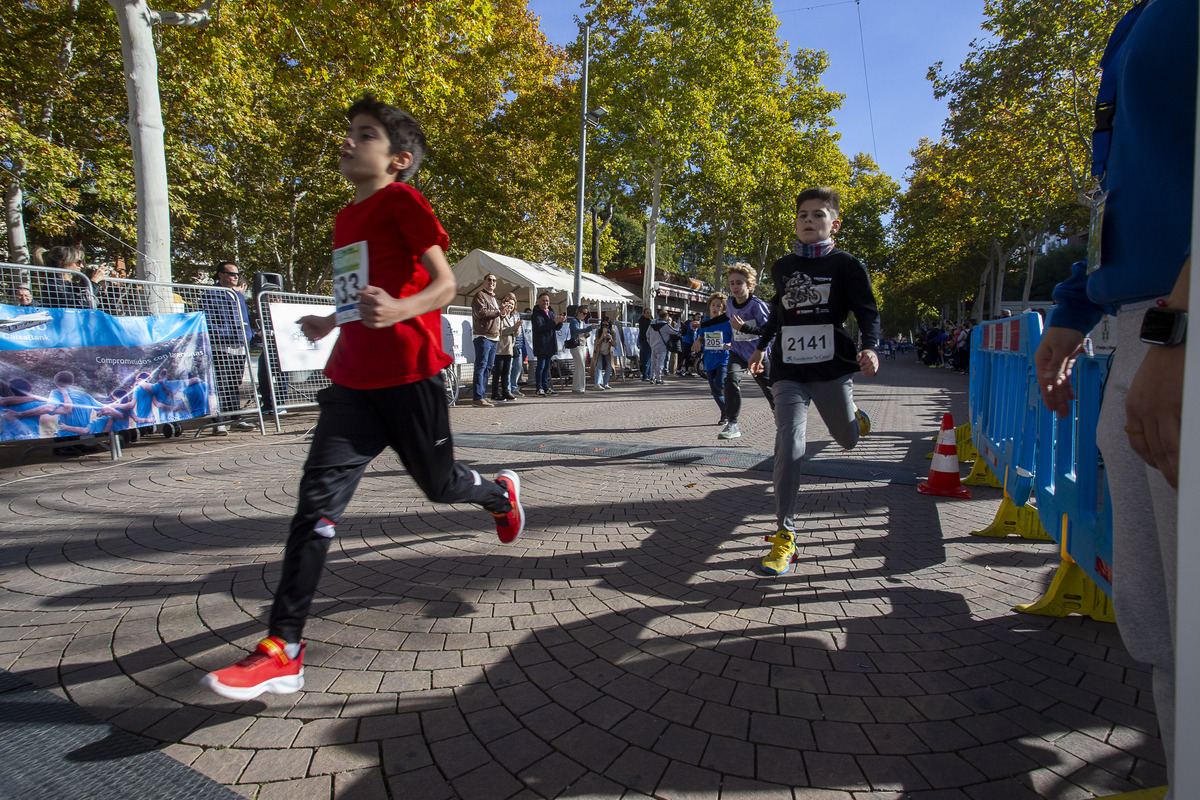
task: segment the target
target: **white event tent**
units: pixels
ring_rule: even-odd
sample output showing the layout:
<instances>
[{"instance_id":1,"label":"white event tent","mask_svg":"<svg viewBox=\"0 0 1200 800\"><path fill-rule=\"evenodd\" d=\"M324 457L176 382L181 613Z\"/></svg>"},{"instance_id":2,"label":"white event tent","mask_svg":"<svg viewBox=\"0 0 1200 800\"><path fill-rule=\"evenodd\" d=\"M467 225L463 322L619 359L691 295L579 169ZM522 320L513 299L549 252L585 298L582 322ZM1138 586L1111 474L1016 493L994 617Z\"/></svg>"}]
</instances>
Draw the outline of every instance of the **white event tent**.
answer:
<instances>
[{"instance_id":1,"label":"white event tent","mask_svg":"<svg viewBox=\"0 0 1200 800\"><path fill-rule=\"evenodd\" d=\"M453 305L470 306L472 296L482 288L484 276L494 274L498 277L497 295L502 296L511 290L518 296L517 309L532 308L536 303L537 295L544 291L550 292L552 305L561 313L574 286L574 272L556 266L534 262L481 250L475 248L452 268L458 289ZM628 305L639 303L638 297L615 282L602 276L584 272L581 280L582 300L594 304L594 314L598 317L605 307L619 307L614 319L625 319Z\"/></svg>"}]
</instances>

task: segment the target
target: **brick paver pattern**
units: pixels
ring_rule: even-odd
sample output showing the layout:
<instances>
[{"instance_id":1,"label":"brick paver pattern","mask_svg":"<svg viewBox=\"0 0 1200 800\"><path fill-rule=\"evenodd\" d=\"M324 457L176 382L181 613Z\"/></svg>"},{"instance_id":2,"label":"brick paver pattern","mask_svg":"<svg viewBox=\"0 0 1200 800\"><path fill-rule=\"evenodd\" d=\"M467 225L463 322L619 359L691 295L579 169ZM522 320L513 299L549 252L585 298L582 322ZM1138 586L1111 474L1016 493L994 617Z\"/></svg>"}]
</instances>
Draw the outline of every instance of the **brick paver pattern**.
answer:
<instances>
[{"instance_id":1,"label":"brick paver pattern","mask_svg":"<svg viewBox=\"0 0 1200 800\"><path fill-rule=\"evenodd\" d=\"M116 465L100 456L71 460L0 450L0 481L8 511L0 521L0 665L73 701L250 798L684 798L864 800L868 798L1082 798L1162 784L1165 778L1147 671L1127 657L1115 627L1079 617L1057 619L1017 614L1011 606L1038 598L1059 561L1054 543L973 538L999 507L1000 491L976 487L974 501L919 497L912 485L810 478L801 488L799 558L788 576L769 580L753 573L774 527L769 472L642 459L458 448L486 476L507 465L521 473L529 527L517 543L498 544L486 511L428 504L391 453L372 464L339 528L309 626L304 691L241 703L222 700L197 684L204 672L228 665L261 638L314 413L292 412L283 435L153 439L131 447ZM682 379L654 388L633 379L608 392L451 410L455 432L640 443L772 450L773 426L765 400L749 384L740 440L720 444L706 382ZM841 454L813 413L811 454L910 467L922 478L943 411L965 423L966 377L890 360L876 380L859 380L856 392L876 430L852 455Z\"/></svg>"}]
</instances>

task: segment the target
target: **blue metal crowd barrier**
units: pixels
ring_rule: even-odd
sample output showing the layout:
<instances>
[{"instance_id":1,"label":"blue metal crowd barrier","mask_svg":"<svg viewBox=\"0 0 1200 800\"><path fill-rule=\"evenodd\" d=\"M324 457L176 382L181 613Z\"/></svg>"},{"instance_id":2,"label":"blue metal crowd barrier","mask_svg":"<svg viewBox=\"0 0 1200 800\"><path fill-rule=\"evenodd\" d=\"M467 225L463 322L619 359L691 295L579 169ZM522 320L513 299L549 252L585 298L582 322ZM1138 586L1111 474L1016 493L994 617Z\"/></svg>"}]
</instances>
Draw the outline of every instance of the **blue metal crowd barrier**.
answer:
<instances>
[{"instance_id":1,"label":"blue metal crowd barrier","mask_svg":"<svg viewBox=\"0 0 1200 800\"><path fill-rule=\"evenodd\" d=\"M1033 357L1043 334L1040 314L1030 312L1014 318L982 323L972 333L971 370L969 404L973 443L990 469L1002 479L1005 492L1018 507L1025 505L1033 494L1037 412L1041 404L1037 388Z\"/></svg>"},{"instance_id":2,"label":"blue metal crowd barrier","mask_svg":"<svg viewBox=\"0 0 1200 800\"><path fill-rule=\"evenodd\" d=\"M1108 371L1108 356L1096 357L1082 355L1076 361L1072 378L1076 398L1069 415L1061 419L1043 407L1038 415L1037 434L1038 445L1036 502L1042 525L1062 547L1064 553L1080 567L1107 595L1111 597L1112 531L1111 503L1106 479L1096 440L1103 390Z\"/></svg>"},{"instance_id":3,"label":"blue metal crowd barrier","mask_svg":"<svg viewBox=\"0 0 1200 800\"><path fill-rule=\"evenodd\" d=\"M982 460L997 476L1003 476L1005 499L994 523L978 535L1003 536L1016 532L1028 538L1053 538L1060 546L1063 562L1043 599L1017 608L1032 613L1059 615L1076 612L1111 622L1112 538L1110 497L1095 437L1107 371L1107 358L1078 357L1072 377L1076 398L1068 416L1059 420L1042 404L1033 357L1042 338L1041 316L1029 313L1015 318L983 323L973 332L969 402L972 440Z\"/></svg>"}]
</instances>

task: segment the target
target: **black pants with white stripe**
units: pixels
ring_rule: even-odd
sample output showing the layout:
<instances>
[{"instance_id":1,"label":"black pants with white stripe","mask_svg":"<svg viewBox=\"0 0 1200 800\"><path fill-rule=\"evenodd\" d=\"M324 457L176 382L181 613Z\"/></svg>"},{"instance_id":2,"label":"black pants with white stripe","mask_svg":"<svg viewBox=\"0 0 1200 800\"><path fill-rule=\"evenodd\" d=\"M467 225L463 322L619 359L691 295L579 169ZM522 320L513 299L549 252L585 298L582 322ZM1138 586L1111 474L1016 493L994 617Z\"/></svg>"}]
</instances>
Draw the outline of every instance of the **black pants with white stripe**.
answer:
<instances>
[{"instance_id":1,"label":"black pants with white stripe","mask_svg":"<svg viewBox=\"0 0 1200 800\"><path fill-rule=\"evenodd\" d=\"M320 415L301 480L297 510L292 520L281 574L270 616L270 634L289 642L299 642L318 585L336 524L350 501L367 465L388 446L392 448L416 483L431 501L442 503L473 503L500 514L511 509L506 493L498 484L455 460L443 382L437 375L425 380L382 389L358 390L334 384L318 392Z\"/></svg>"},{"instance_id":2,"label":"black pants with white stripe","mask_svg":"<svg viewBox=\"0 0 1200 800\"><path fill-rule=\"evenodd\" d=\"M750 374L747 360L735 353L731 352L727 365L724 390L725 400L725 415L729 423L734 424L739 422L742 403L741 380ZM775 409L775 399L769 383L768 371L769 361L764 359L764 371L753 378L765 395L772 409Z\"/></svg>"}]
</instances>

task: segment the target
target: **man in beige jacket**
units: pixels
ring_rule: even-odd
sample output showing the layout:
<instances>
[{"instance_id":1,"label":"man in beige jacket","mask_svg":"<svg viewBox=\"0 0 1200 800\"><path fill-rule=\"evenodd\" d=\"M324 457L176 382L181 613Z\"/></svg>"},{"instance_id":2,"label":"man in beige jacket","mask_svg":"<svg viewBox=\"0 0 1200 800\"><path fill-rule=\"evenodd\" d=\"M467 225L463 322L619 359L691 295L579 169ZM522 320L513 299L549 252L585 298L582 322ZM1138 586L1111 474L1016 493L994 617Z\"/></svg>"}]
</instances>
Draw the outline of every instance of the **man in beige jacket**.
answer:
<instances>
[{"instance_id":1,"label":"man in beige jacket","mask_svg":"<svg viewBox=\"0 0 1200 800\"><path fill-rule=\"evenodd\" d=\"M500 309L495 293L498 278L493 274L488 274L484 280L483 287L474 297L472 303L472 329L475 358L473 388L473 405L477 407L491 407L494 405L487 398L488 383L498 347L500 328Z\"/></svg>"}]
</instances>

